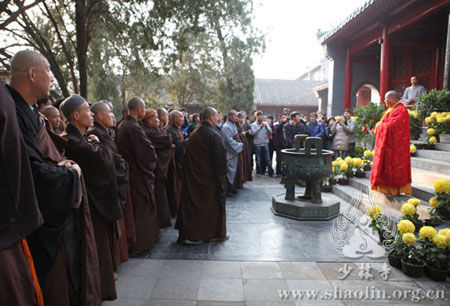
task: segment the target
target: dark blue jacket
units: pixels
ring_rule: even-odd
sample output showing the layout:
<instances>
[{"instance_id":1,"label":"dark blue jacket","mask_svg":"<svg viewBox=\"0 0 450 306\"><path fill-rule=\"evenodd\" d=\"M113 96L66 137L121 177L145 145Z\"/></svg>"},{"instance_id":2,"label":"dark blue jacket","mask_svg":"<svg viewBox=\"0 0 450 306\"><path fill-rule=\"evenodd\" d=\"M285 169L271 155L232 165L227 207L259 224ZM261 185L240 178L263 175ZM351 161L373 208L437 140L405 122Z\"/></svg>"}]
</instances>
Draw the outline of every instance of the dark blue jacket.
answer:
<instances>
[{"instance_id":1,"label":"dark blue jacket","mask_svg":"<svg viewBox=\"0 0 450 306\"><path fill-rule=\"evenodd\" d=\"M310 121L309 123L308 121L307 126L310 132L310 136L313 137L319 137L324 138L325 134L324 128L321 122L316 122L316 123L314 126Z\"/></svg>"},{"instance_id":2,"label":"dark blue jacket","mask_svg":"<svg viewBox=\"0 0 450 306\"><path fill-rule=\"evenodd\" d=\"M295 125L291 123L285 125L284 128L284 132L286 147L289 148L293 148L294 144L294 136L298 134L305 134L309 135L309 131L307 126L305 122L301 120L301 122Z\"/></svg>"}]
</instances>

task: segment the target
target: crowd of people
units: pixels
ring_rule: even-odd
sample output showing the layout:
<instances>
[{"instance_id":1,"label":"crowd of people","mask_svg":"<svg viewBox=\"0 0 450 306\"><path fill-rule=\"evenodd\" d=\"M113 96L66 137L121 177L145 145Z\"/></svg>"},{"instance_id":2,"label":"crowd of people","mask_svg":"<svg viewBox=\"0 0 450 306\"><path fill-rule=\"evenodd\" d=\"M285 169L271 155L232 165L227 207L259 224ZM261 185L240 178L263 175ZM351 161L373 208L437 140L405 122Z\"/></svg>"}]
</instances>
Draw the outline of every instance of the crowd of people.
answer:
<instances>
[{"instance_id":1,"label":"crowd of people","mask_svg":"<svg viewBox=\"0 0 450 306\"><path fill-rule=\"evenodd\" d=\"M81 96L75 95L53 102L49 99L52 79L49 63L42 55L28 50L17 52L11 62L11 76L9 85L0 84L1 155L0 200L4 206L0 226L0 304L6 305L99 305L102 300L114 300L117 296L115 284L117 267L131 256L137 256L150 250L159 240L160 232L173 224L179 232L178 242L189 245L228 240L226 228L226 198L235 195L246 181L251 181L255 163L257 175L281 176L281 149L294 147L294 135L303 134L323 138L325 148L337 150L340 154L348 154L354 147L354 122L347 110L341 120L327 119L319 112L305 116L285 109L277 122L258 109L249 116L243 111L231 110L223 117L213 107L206 107L197 114L188 114L185 110L147 109L144 100L139 97L130 98L121 120L116 122L112 103L105 100L91 104ZM276 151L276 167L271 166Z\"/></svg>"}]
</instances>

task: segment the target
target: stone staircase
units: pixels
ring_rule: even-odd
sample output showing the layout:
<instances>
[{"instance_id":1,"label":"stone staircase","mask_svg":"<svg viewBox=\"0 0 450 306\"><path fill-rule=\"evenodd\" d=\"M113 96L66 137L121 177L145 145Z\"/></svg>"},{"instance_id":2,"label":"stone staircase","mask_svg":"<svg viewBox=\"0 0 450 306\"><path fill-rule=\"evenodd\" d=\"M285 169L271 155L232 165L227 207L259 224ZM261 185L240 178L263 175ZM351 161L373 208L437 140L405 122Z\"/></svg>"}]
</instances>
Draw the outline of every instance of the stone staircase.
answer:
<instances>
[{"instance_id":1,"label":"stone staircase","mask_svg":"<svg viewBox=\"0 0 450 306\"><path fill-rule=\"evenodd\" d=\"M450 144L435 144L435 150L430 149L430 146L421 141L415 141L416 146L421 149L418 149L415 156L411 158L412 174L412 184L413 192L412 196L386 196L376 191L370 190L370 172L366 172L366 178L349 178L349 185L333 185L332 192L346 202L360 205L364 208L375 204L379 205L395 220L401 217L401 206L410 198L417 198L421 200L421 204L418 208L418 213L421 219L428 219L429 215L427 211L429 207L428 200L432 197L433 189L433 183L436 178L444 178L450 181Z\"/></svg>"}]
</instances>

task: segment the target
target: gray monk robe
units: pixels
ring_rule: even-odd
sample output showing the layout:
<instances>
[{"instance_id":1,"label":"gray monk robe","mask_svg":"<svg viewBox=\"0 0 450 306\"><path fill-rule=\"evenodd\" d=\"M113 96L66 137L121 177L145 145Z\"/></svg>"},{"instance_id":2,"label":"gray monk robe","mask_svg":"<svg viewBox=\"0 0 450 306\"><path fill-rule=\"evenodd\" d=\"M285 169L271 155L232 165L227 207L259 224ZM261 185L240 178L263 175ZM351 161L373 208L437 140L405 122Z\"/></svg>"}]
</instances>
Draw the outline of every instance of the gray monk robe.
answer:
<instances>
[{"instance_id":1,"label":"gray monk robe","mask_svg":"<svg viewBox=\"0 0 450 306\"><path fill-rule=\"evenodd\" d=\"M19 128L15 111L15 104L4 84L0 82L0 201L1 205L0 222L0 305L11 305L24 306L33 305L36 297L36 291L33 284L32 273L21 245L24 237L32 233L44 222L38 207L30 164L26 150Z\"/></svg>"},{"instance_id":2,"label":"gray monk robe","mask_svg":"<svg viewBox=\"0 0 450 306\"><path fill-rule=\"evenodd\" d=\"M227 120L227 121L221 128L223 141L226 152L227 166L227 178L229 185L233 185L236 173L238 169L239 158L239 154L243 151L243 144L236 140L238 136L238 131L235 123L231 122Z\"/></svg>"},{"instance_id":3,"label":"gray monk robe","mask_svg":"<svg viewBox=\"0 0 450 306\"><path fill-rule=\"evenodd\" d=\"M9 86L8 89L15 101L18 121L24 140L31 165L38 204L44 218L44 224L27 237L39 281L43 292L45 305L99 305L101 300L98 260L96 247L87 197L84 196L78 209L76 205L79 201L79 191L85 192L84 183L79 179L77 171L55 165L63 159L48 133L35 108L31 109L21 95Z\"/></svg>"},{"instance_id":4,"label":"gray monk robe","mask_svg":"<svg viewBox=\"0 0 450 306\"><path fill-rule=\"evenodd\" d=\"M116 142L118 146L119 152L129 165L129 170L130 188L133 211L136 236L136 242L130 247L130 252L135 253L139 253L150 249L154 243L159 242L159 229L157 215L155 195L155 182L156 156L155 149L142 128L136 120L131 116L127 116L119 126L116 138Z\"/></svg>"},{"instance_id":5,"label":"gray monk robe","mask_svg":"<svg viewBox=\"0 0 450 306\"><path fill-rule=\"evenodd\" d=\"M119 202L114 159L114 153L106 146L99 143L93 144L88 142L86 136L82 135L70 122L65 130L67 134L63 137L67 139L66 153L67 157L78 163L82 170L85 179L96 243L100 270L102 300L113 300L117 298L114 276L114 264L113 233L115 229L116 222L121 216L121 208Z\"/></svg>"},{"instance_id":6,"label":"gray monk robe","mask_svg":"<svg viewBox=\"0 0 450 306\"><path fill-rule=\"evenodd\" d=\"M196 240L202 240L206 241L213 238L226 238L226 214L225 210L226 198L226 160L225 151L220 133L208 123L202 122L201 126L194 131L191 135L185 146L186 151L184 159L182 194L180 205L179 214L177 218L176 227L179 231L179 235L178 242L185 239Z\"/></svg>"}]
</instances>

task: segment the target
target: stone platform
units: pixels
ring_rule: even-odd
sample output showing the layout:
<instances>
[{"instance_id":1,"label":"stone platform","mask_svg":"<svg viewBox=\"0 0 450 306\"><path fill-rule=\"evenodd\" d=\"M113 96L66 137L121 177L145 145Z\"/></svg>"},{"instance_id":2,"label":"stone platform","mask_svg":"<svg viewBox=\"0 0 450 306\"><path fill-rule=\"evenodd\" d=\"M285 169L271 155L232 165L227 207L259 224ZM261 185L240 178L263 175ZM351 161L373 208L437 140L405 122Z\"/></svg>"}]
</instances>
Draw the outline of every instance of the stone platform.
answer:
<instances>
[{"instance_id":1,"label":"stone platform","mask_svg":"<svg viewBox=\"0 0 450 306\"><path fill-rule=\"evenodd\" d=\"M323 193L322 194L322 205L296 199L295 201L290 201L285 199L285 194L276 195L272 197L272 212L276 215L299 220L307 220L311 221L318 220L329 220L338 216L340 211L340 202L335 200L336 198ZM296 193L296 197L300 195Z\"/></svg>"}]
</instances>

